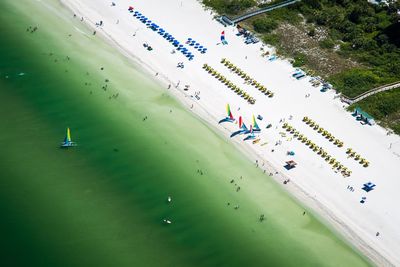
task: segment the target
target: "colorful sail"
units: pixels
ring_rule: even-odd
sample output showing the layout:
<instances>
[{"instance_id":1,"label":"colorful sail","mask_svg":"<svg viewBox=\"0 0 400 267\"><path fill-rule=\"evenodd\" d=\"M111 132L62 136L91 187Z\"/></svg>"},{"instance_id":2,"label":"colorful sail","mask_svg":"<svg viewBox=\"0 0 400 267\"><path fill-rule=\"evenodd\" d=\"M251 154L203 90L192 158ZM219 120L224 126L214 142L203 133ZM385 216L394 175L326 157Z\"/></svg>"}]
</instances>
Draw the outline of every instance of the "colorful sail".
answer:
<instances>
[{"instance_id":1,"label":"colorful sail","mask_svg":"<svg viewBox=\"0 0 400 267\"><path fill-rule=\"evenodd\" d=\"M69 143L73 140L71 140L70 128L67 128L66 131L66 135L64 141L64 143Z\"/></svg>"},{"instance_id":2,"label":"colorful sail","mask_svg":"<svg viewBox=\"0 0 400 267\"><path fill-rule=\"evenodd\" d=\"M227 112L228 116L231 120L235 120L234 119L232 112L231 112L229 104L227 104L226 109L227 107Z\"/></svg>"},{"instance_id":3,"label":"colorful sail","mask_svg":"<svg viewBox=\"0 0 400 267\"><path fill-rule=\"evenodd\" d=\"M225 38L225 33L223 30L221 33L221 37L220 38L223 45L229 44L228 43Z\"/></svg>"},{"instance_id":4,"label":"colorful sail","mask_svg":"<svg viewBox=\"0 0 400 267\"><path fill-rule=\"evenodd\" d=\"M255 129L259 129L259 127L257 123L254 115L252 116L253 122L253 126Z\"/></svg>"}]
</instances>

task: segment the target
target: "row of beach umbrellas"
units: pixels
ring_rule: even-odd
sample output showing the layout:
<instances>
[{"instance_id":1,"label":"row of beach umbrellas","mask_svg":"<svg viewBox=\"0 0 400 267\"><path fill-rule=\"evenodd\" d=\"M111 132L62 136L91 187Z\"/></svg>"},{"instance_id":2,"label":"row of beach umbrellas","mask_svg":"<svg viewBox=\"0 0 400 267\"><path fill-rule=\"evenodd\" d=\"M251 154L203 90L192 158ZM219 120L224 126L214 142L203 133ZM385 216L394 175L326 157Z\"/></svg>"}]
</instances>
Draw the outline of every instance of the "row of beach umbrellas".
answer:
<instances>
[{"instance_id":1,"label":"row of beach umbrellas","mask_svg":"<svg viewBox=\"0 0 400 267\"><path fill-rule=\"evenodd\" d=\"M142 14L138 11L133 11L133 9L129 9L129 11L134 14L132 15L135 17L154 31L155 31L167 41L169 42L189 60L193 60L195 55L191 53L188 48L187 48L176 39L175 39L173 35L169 33L165 30Z\"/></svg>"},{"instance_id":2,"label":"row of beach umbrellas","mask_svg":"<svg viewBox=\"0 0 400 267\"><path fill-rule=\"evenodd\" d=\"M194 40L195 39L189 38L188 38L186 42L187 45L188 43L188 45L193 47L199 51L199 52L203 54L207 52L207 48Z\"/></svg>"},{"instance_id":3,"label":"row of beach umbrellas","mask_svg":"<svg viewBox=\"0 0 400 267\"><path fill-rule=\"evenodd\" d=\"M293 134L293 136L306 145L312 150L325 159L326 162L331 165L333 169L337 169L339 171L345 176L350 176L352 172L346 167L344 166L327 152L322 147L318 146L304 135L302 134L298 131L292 126L287 123L284 123L282 127L288 132L292 134Z\"/></svg>"},{"instance_id":4,"label":"row of beach umbrellas","mask_svg":"<svg viewBox=\"0 0 400 267\"><path fill-rule=\"evenodd\" d=\"M223 83L229 88L237 94L246 100L251 104L254 104L256 100L245 91L234 84L225 77L222 75L217 71L207 64L204 64L203 67L207 72Z\"/></svg>"},{"instance_id":5,"label":"row of beach umbrellas","mask_svg":"<svg viewBox=\"0 0 400 267\"><path fill-rule=\"evenodd\" d=\"M306 115L303 119L303 121L315 130L316 130L321 134L332 142L339 147L343 147L343 142L340 140L336 138L330 133L323 128L321 127L308 117ZM348 148L346 152L349 156L353 158L365 167L369 167L369 162L358 154L351 149L353 148Z\"/></svg>"},{"instance_id":6,"label":"row of beach umbrellas","mask_svg":"<svg viewBox=\"0 0 400 267\"><path fill-rule=\"evenodd\" d=\"M344 143L340 140L336 138L329 132L323 128L321 127L315 122L308 117L306 116L304 117L303 118L303 122L304 122L319 133L330 141L332 142L339 147L343 147Z\"/></svg>"},{"instance_id":7,"label":"row of beach umbrellas","mask_svg":"<svg viewBox=\"0 0 400 267\"><path fill-rule=\"evenodd\" d=\"M239 76L263 93L269 97L273 97L274 95L274 93L258 82L232 63L228 60L225 58L224 57L221 61L221 63L237 74Z\"/></svg>"},{"instance_id":8,"label":"row of beach umbrellas","mask_svg":"<svg viewBox=\"0 0 400 267\"><path fill-rule=\"evenodd\" d=\"M346 155L347 153L349 157L353 158L365 167L368 167L370 163L369 162L369 161L364 158L363 158L358 154L354 151L353 152L352 148L347 148Z\"/></svg>"}]
</instances>

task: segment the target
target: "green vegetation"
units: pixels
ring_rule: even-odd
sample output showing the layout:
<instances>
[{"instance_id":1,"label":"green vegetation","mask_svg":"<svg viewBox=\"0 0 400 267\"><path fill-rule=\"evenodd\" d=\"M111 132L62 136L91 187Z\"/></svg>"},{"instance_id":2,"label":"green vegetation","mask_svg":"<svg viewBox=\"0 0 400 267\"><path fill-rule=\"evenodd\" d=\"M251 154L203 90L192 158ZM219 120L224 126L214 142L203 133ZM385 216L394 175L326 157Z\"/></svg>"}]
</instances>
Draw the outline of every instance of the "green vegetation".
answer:
<instances>
[{"instance_id":1,"label":"green vegetation","mask_svg":"<svg viewBox=\"0 0 400 267\"><path fill-rule=\"evenodd\" d=\"M263 42L269 44L274 45L274 46L278 45L279 41L279 38L277 34L269 33L271 34L264 34L262 38Z\"/></svg>"},{"instance_id":2,"label":"green vegetation","mask_svg":"<svg viewBox=\"0 0 400 267\"><path fill-rule=\"evenodd\" d=\"M223 14L235 15L247 9L256 5L256 1L254 0L203 0L203 4L212 8L216 10L218 13Z\"/></svg>"},{"instance_id":3,"label":"green vegetation","mask_svg":"<svg viewBox=\"0 0 400 267\"><path fill-rule=\"evenodd\" d=\"M256 31L260 33L269 33L273 30L277 28L278 24L276 21L268 17L263 17L265 18L260 18L253 21L253 26Z\"/></svg>"},{"instance_id":4,"label":"green vegetation","mask_svg":"<svg viewBox=\"0 0 400 267\"><path fill-rule=\"evenodd\" d=\"M353 110L355 106L360 106L364 110L370 114L377 120L381 121L383 125L391 128L396 134L400 134L400 90L394 90L383 92L369 97L357 103L353 106L350 106L349 109Z\"/></svg>"},{"instance_id":5,"label":"green vegetation","mask_svg":"<svg viewBox=\"0 0 400 267\"><path fill-rule=\"evenodd\" d=\"M391 34L386 30L392 25L396 24L398 18L396 12L400 7L400 3L395 3L388 7L384 7L377 5L373 5L364 0L357 0L353 1L343 0L336 0L332 1L324 0L320 1L314 0L306 0L299 2L295 7L306 19L308 23L325 27L328 31L328 38L320 42L321 48L333 48L335 43L341 43L340 50L341 56L354 58L366 67L350 72L346 71L331 78L337 89L349 96L353 96L368 90L378 85L393 82L400 79L400 48L392 40Z\"/></svg>"},{"instance_id":6,"label":"green vegetation","mask_svg":"<svg viewBox=\"0 0 400 267\"><path fill-rule=\"evenodd\" d=\"M294 58L294 66L304 66L317 74L327 78L337 90L349 97L353 97L378 86L398 81L400 80L400 19L396 12L400 9L400 0L386 6L374 5L365 0L303 0L291 6L275 10L243 23L262 35L262 41L277 46L280 52ZM306 54L295 52L282 51L282 44L287 41L287 37L284 41L280 32L275 30L282 23L288 23L302 29L310 39L318 35L316 28L323 29L325 36L316 43L322 50L339 54L341 59L349 59L356 64L349 66L353 69L346 68L339 69L338 73L321 73L319 68L307 59ZM370 97L361 102L359 105L378 120L400 133L400 96L399 89L386 92ZM254 1L203 0L203 3L215 9L219 12L232 14L231 10L234 2L240 2L241 8L234 8L236 13L257 5ZM263 7L268 4L258 6ZM305 25L300 24L305 21Z\"/></svg>"},{"instance_id":7,"label":"green vegetation","mask_svg":"<svg viewBox=\"0 0 400 267\"><path fill-rule=\"evenodd\" d=\"M319 44L321 48L330 49L334 48L335 44L333 40L329 38L327 38L319 42Z\"/></svg>"},{"instance_id":8,"label":"green vegetation","mask_svg":"<svg viewBox=\"0 0 400 267\"><path fill-rule=\"evenodd\" d=\"M294 57L294 59L293 66L296 67L300 67L305 65L307 61L307 56L305 54L301 53L297 53Z\"/></svg>"}]
</instances>

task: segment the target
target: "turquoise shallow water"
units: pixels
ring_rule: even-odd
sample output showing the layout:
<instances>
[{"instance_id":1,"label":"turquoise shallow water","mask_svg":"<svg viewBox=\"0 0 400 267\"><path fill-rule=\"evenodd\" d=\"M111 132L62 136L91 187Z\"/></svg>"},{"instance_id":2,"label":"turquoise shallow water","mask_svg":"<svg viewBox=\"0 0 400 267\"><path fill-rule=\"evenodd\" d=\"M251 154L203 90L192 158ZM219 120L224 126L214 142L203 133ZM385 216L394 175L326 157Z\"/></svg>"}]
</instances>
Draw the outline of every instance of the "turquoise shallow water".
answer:
<instances>
[{"instance_id":1,"label":"turquoise shallow water","mask_svg":"<svg viewBox=\"0 0 400 267\"><path fill-rule=\"evenodd\" d=\"M0 144L2 148L0 155L0 261L3 266L368 266L367 262L314 217L310 212L302 216L303 209L226 141L188 113L168 95L167 91L150 80L114 50L95 37L55 1L8 1L0 3L0 32L2 37L0 49L0 119L1 123ZM77 148L67 150L58 149L66 127L71 127L73 139L80 144ZM26 31L29 26L37 26L38 30L33 33ZM164 217L174 222L167 226L162 223ZM262 223L257 219L263 213L267 219ZM165 203L168 195L174 197L171 204ZM73 28L89 33L86 37Z\"/></svg>"}]
</instances>

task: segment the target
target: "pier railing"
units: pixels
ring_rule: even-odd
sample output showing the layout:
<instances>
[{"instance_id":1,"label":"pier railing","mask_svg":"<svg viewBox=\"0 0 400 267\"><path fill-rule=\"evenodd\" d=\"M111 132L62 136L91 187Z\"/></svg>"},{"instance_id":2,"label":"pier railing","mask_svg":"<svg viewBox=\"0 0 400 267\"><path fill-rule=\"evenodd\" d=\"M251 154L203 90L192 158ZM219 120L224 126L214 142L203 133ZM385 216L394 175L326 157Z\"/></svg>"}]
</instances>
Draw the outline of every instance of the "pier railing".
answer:
<instances>
[{"instance_id":1,"label":"pier railing","mask_svg":"<svg viewBox=\"0 0 400 267\"><path fill-rule=\"evenodd\" d=\"M245 14L234 19L231 19L232 22L237 23L247 19L254 16L277 9L283 7L293 4L301 0L288 0L280 3L274 4L258 10Z\"/></svg>"},{"instance_id":2,"label":"pier railing","mask_svg":"<svg viewBox=\"0 0 400 267\"><path fill-rule=\"evenodd\" d=\"M367 91L355 97L351 98L344 95L341 96L342 101L351 105L352 104L356 103L370 96L381 92L390 90L398 88L400 88L400 82L397 82L393 83L381 86Z\"/></svg>"}]
</instances>

